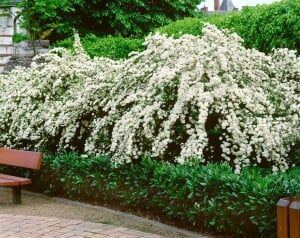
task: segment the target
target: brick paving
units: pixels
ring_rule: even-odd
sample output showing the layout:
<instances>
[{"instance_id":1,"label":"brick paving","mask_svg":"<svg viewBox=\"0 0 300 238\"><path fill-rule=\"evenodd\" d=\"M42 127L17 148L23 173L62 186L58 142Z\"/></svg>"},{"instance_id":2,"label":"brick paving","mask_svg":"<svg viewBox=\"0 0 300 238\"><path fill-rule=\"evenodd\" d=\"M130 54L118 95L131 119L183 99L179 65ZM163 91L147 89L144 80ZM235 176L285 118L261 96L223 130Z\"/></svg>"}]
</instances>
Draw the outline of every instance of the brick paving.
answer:
<instances>
[{"instance_id":1,"label":"brick paving","mask_svg":"<svg viewBox=\"0 0 300 238\"><path fill-rule=\"evenodd\" d=\"M58 218L43 217L6 214L0 214L0 238L53 238L91 238L109 237L116 238L158 238L162 236L142 232L126 228L103 224L89 222L85 222L81 220L73 220Z\"/></svg>"}]
</instances>

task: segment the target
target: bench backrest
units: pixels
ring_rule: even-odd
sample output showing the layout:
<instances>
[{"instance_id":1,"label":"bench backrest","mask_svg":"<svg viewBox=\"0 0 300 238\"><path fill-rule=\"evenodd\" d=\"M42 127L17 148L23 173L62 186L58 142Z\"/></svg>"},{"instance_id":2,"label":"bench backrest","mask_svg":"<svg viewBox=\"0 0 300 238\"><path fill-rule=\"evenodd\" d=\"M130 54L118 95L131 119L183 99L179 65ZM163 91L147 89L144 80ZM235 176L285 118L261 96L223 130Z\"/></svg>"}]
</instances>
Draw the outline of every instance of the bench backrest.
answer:
<instances>
[{"instance_id":1,"label":"bench backrest","mask_svg":"<svg viewBox=\"0 0 300 238\"><path fill-rule=\"evenodd\" d=\"M8 149L4 148L0 148L0 164L20 167L32 169L39 170L41 166L41 162L43 157L43 154L39 152L26 151L22 150Z\"/></svg>"}]
</instances>

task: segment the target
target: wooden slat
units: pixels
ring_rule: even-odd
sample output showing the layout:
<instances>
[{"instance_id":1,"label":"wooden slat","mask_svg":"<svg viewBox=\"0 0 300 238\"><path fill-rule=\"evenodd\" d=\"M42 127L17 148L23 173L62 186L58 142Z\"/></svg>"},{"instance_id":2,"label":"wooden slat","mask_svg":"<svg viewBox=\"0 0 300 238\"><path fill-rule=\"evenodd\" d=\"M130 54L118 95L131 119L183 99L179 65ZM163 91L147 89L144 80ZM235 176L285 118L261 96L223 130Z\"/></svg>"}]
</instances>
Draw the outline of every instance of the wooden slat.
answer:
<instances>
[{"instance_id":1,"label":"wooden slat","mask_svg":"<svg viewBox=\"0 0 300 238\"><path fill-rule=\"evenodd\" d=\"M293 199L294 201L290 204L289 209L289 218L290 238L299 238L300 236L300 200L298 195L297 197L293 197Z\"/></svg>"},{"instance_id":2,"label":"wooden slat","mask_svg":"<svg viewBox=\"0 0 300 238\"><path fill-rule=\"evenodd\" d=\"M14 176L4 174L0 174L0 179L4 179L16 182L19 184L17 185L22 185L31 184L32 182L32 180L27 178L25 178Z\"/></svg>"},{"instance_id":3,"label":"wooden slat","mask_svg":"<svg viewBox=\"0 0 300 238\"><path fill-rule=\"evenodd\" d=\"M277 206L277 238L289 238L289 224L288 213L289 205L292 201L292 198L282 198L278 201Z\"/></svg>"},{"instance_id":4,"label":"wooden slat","mask_svg":"<svg viewBox=\"0 0 300 238\"><path fill-rule=\"evenodd\" d=\"M9 187L12 186L18 186L19 184L19 182L10 180L4 178L0 178L0 186L5 186Z\"/></svg>"},{"instance_id":5,"label":"wooden slat","mask_svg":"<svg viewBox=\"0 0 300 238\"><path fill-rule=\"evenodd\" d=\"M43 154L39 152L25 151L21 150L9 149L0 148L0 164L15 166L39 170L41 165Z\"/></svg>"}]
</instances>

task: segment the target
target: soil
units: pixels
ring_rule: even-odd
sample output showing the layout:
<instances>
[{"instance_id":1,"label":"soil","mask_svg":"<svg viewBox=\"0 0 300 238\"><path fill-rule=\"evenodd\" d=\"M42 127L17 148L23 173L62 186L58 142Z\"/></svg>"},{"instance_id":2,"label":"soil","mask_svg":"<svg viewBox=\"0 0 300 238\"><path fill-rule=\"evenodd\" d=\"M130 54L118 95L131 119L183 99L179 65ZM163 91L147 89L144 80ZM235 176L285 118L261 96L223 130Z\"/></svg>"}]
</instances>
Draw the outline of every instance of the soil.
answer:
<instances>
[{"instance_id":1,"label":"soil","mask_svg":"<svg viewBox=\"0 0 300 238\"><path fill-rule=\"evenodd\" d=\"M151 233L166 237L179 238L187 237L210 238L220 238L225 236L215 236L207 234L189 231L160 223L160 222L151 220L122 212L99 206L96 206L84 203L76 202L65 199L55 197L51 197L44 195L22 190L22 205L16 205L12 203L12 194L11 189L4 188L0 188L0 214L12 214L25 215L49 217L53 217L71 219L77 219L90 222L100 223L123 227Z\"/></svg>"}]
</instances>

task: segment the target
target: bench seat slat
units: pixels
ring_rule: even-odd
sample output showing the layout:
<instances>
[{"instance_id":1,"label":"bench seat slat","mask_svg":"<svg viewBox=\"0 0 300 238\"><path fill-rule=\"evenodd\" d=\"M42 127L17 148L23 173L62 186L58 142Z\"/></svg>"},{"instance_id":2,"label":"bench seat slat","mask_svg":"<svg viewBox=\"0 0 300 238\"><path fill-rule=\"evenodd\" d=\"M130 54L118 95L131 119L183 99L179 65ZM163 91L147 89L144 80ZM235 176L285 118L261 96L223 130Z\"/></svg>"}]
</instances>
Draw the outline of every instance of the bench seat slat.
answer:
<instances>
[{"instance_id":1,"label":"bench seat slat","mask_svg":"<svg viewBox=\"0 0 300 238\"><path fill-rule=\"evenodd\" d=\"M27 178L23 178L15 176L8 175L4 174L0 174L0 185L3 186L14 186L30 184L32 183L32 180Z\"/></svg>"},{"instance_id":2,"label":"bench seat slat","mask_svg":"<svg viewBox=\"0 0 300 238\"><path fill-rule=\"evenodd\" d=\"M18 186L19 184L19 182L15 181L2 178L0 178L0 185L6 187Z\"/></svg>"}]
</instances>

